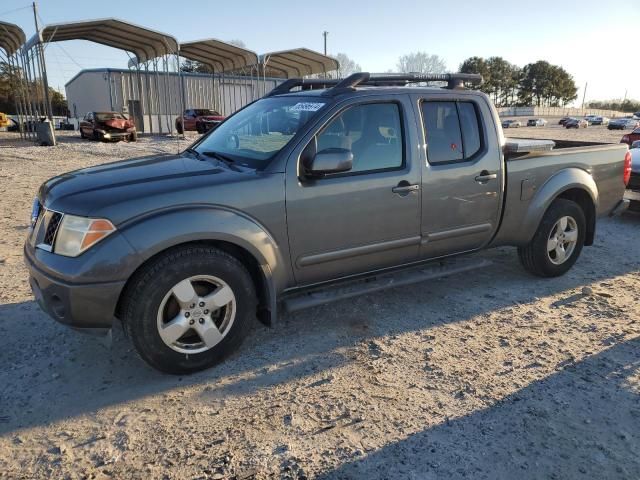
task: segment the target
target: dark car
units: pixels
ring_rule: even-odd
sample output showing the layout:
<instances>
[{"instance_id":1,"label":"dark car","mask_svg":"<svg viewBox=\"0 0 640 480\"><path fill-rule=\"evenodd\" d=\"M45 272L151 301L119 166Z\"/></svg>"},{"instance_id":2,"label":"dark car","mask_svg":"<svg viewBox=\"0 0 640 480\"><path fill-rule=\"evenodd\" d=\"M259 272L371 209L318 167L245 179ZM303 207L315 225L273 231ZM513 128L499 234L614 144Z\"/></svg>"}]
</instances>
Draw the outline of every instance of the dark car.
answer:
<instances>
[{"instance_id":1,"label":"dark car","mask_svg":"<svg viewBox=\"0 0 640 480\"><path fill-rule=\"evenodd\" d=\"M558 124L564 126L566 122L572 118L573 117L563 117L559 120Z\"/></svg>"},{"instance_id":2,"label":"dark car","mask_svg":"<svg viewBox=\"0 0 640 480\"><path fill-rule=\"evenodd\" d=\"M564 123L564 127L568 129L571 128L587 128L589 124L587 120L575 118L570 118Z\"/></svg>"},{"instance_id":3,"label":"dark car","mask_svg":"<svg viewBox=\"0 0 640 480\"><path fill-rule=\"evenodd\" d=\"M204 133L217 126L226 118L217 111L208 109L188 109L184 111L182 118L176 118L176 131L181 134L185 131L196 131L199 133Z\"/></svg>"},{"instance_id":4,"label":"dark car","mask_svg":"<svg viewBox=\"0 0 640 480\"><path fill-rule=\"evenodd\" d=\"M527 126L534 126L532 127L542 126L542 127L546 126L547 122L545 119L541 118L532 118L527 121Z\"/></svg>"},{"instance_id":5,"label":"dark car","mask_svg":"<svg viewBox=\"0 0 640 480\"><path fill-rule=\"evenodd\" d=\"M617 130L635 129L640 126L640 121L632 117L626 117L618 119L611 120L607 128L610 130L619 129Z\"/></svg>"},{"instance_id":6,"label":"dark car","mask_svg":"<svg viewBox=\"0 0 640 480\"><path fill-rule=\"evenodd\" d=\"M89 138L102 141L111 140L122 140L137 141L137 133L135 125L131 119L127 119L123 114L111 111L106 111L102 112L88 112L80 122L79 127L81 138Z\"/></svg>"},{"instance_id":7,"label":"dark car","mask_svg":"<svg viewBox=\"0 0 640 480\"><path fill-rule=\"evenodd\" d=\"M621 143L625 143L631 146L634 142L640 140L640 127L634 129L631 133L623 135L622 140L621 138Z\"/></svg>"}]
</instances>

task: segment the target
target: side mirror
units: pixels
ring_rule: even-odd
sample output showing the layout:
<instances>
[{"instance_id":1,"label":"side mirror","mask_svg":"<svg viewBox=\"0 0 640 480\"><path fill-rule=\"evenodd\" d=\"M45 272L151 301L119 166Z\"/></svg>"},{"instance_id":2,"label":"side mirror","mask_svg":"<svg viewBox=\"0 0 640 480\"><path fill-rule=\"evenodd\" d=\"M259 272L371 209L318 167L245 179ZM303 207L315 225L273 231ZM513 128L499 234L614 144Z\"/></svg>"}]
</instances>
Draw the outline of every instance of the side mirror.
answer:
<instances>
[{"instance_id":1,"label":"side mirror","mask_svg":"<svg viewBox=\"0 0 640 480\"><path fill-rule=\"evenodd\" d=\"M313 158L307 168L308 173L314 176L321 176L326 174L346 172L352 169L353 161L353 154L351 150L340 148L327 148L317 153Z\"/></svg>"}]
</instances>

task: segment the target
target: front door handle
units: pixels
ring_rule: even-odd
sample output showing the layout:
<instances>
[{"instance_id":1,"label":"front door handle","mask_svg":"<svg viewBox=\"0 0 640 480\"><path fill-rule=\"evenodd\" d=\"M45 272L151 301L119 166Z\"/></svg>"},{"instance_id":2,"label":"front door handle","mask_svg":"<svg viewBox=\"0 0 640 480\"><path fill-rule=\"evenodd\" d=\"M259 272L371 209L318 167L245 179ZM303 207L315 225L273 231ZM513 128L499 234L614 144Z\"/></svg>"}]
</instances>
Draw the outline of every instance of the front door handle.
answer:
<instances>
[{"instance_id":1,"label":"front door handle","mask_svg":"<svg viewBox=\"0 0 640 480\"><path fill-rule=\"evenodd\" d=\"M497 177L497 173L492 173L486 170L482 170L479 175L475 177L475 181L481 184L487 183L490 180L496 179Z\"/></svg>"},{"instance_id":2,"label":"front door handle","mask_svg":"<svg viewBox=\"0 0 640 480\"><path fill-rule=\"evenodd\" d=\"M396 186L392 188L392 192L401 196L407 195L420 189L420 184L411 184L408 182L403 180Z\"/></svg>"}]
</instances>

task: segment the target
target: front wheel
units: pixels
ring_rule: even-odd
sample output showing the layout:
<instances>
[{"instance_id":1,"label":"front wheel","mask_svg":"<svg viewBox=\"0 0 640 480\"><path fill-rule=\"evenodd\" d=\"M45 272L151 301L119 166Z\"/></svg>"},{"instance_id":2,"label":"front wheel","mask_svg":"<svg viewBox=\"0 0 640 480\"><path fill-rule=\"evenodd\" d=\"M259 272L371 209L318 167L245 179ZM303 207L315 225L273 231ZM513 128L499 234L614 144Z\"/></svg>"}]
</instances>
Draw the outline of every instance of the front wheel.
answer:
<instances>
[{"instance_id":1,"label":"front wheel","mask_svg":"<svg viewBox=\"0 0 640 480\"><path fill-rule=\"evenodd\" d=\"M164 372L175 374L189 373L208 368L219 362L237 348L248 331L255 316L257 300L251 276L241 262L231 255L212 247L185 247L166 252L135 275L125 293L123 322L126 330L140 356L153 367Z\"/></svg>"},{"instance_id":2,"label":"front wheel","mask_svg":"<svg viewBox=\"0 0 640 480\"><path fill-rule=\"evenodd\" d=\"M568 271L577 260L584 244L586 229L586 220L582 208L576 203L570 200L562 199L556 199L545 213L534 236L527 246L517 248L520 260L525 269L535 275L543 277L554 277L562 275Z\"/></svg>"}]
</instances>

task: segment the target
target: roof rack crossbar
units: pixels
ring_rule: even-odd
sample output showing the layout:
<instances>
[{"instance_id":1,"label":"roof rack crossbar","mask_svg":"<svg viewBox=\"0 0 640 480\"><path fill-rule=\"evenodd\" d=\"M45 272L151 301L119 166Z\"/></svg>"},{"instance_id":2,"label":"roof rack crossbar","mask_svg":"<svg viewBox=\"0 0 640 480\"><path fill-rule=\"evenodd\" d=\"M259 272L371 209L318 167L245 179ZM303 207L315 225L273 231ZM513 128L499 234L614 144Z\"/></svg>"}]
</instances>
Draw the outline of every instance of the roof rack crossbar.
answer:
<instances>
[{"instance_id":1,"label":"roof rack crossbar","mask_svg":"<svg viewBox=\"0 0 640 480\"><path fill-rule=\"evenodd\" d=\"M343 79L306 79L296 78L287 80L270 91L266 96L271 96L288 93L294 88L299 87L303 90L310 89L327 88L326 95L333 96L361 85L376 86L404 86L411 83L418 83L436 81L447 82L447 89L463 88L465 83L476 85L482 83L482 76L478 74L455 73L451 74L424 74L420 73L398 74L372 75L366 72L357 72Z\"/></svg>"}]
</instances>

